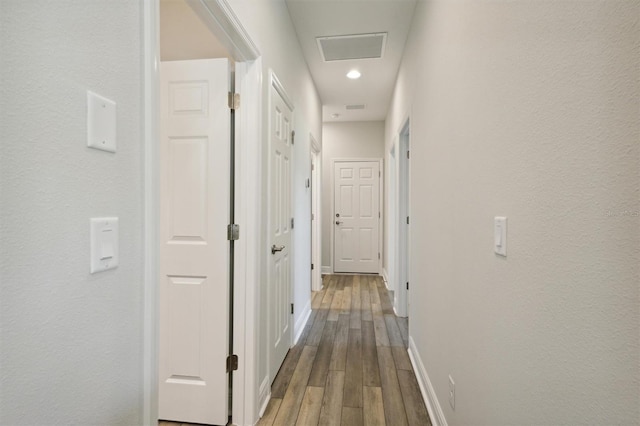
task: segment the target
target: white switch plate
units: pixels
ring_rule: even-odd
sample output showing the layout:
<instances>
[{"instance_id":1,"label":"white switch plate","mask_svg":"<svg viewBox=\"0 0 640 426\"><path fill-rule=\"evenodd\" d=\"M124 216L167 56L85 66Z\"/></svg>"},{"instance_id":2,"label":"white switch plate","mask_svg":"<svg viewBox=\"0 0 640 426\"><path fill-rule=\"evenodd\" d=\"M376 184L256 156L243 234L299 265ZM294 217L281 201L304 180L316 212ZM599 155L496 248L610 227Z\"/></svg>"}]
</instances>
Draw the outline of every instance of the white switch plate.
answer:
<instances>
[{"instance_id":1,"label":"white switch plate","mask_svg":"<svg viewBox=\"0 0 640 426\"><path fill-rule=\"evenodd\" d=\"M496 254L507 257L507 217L494 217L494 250Z\"/></svg>"},{"instance_id":2,"label":"white switch plate","mask_svg":"<svg viewBox=\"0 0 640 426\"><path fill-rule=\"evenodd\" d=\"M116 151L116 103L93 92L87 90L87 145L92 148L115 153Z\"/></svg>"},{"instance_id":3,"label":"white switch plate","mask_svg":"<svg viewBox=\"0 0 640 426\"><path fill-rule=\"evenodd\" d=\"M90 273L94 273L116 268L119 262L118 245L118 217L110 217L108 218L93 218L90 220L91 232L91 250Z\"/></svg>"}]
</instances>

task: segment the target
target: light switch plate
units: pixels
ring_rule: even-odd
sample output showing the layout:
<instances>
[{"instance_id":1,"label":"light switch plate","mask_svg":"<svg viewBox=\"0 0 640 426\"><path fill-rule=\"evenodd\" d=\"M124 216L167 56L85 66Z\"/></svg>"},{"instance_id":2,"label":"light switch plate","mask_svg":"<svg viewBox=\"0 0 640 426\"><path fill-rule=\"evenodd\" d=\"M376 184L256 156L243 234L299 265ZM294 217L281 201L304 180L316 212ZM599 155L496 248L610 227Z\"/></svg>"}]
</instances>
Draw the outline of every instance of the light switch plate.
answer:
<instances>
[{"instance_id":1,"label":"light switch plate","mask_svg":"<svg viewBox=\"0 0 640 426\"><path fill-rule=\"evenodd\" d=\"M94 273L116 268L119 264L118 243L118 217L109 217L107 218L93 218L90 220L91 232L91 250L90 273Z\"/></svg>"},{"instance_id":2,"label":"light switch plate","mask_svg":"<svg viewBox=\"0 0 640 426\"><path fill-rule=\"evenodd\" d=\"M115 153L116 151L116 103L93 92L87 90L87 145L92 148Z\"/></svg>"},{"instance_id":3,"label":"light switch plate","mask_svg":"<svg viewBox=\"0 0 640 426\"><path fill-rule=\"evenodd\" d=\"M494 250L496 254L506 257L507 253L507 217L494 217Z\"/></svg>"}]
</instances>

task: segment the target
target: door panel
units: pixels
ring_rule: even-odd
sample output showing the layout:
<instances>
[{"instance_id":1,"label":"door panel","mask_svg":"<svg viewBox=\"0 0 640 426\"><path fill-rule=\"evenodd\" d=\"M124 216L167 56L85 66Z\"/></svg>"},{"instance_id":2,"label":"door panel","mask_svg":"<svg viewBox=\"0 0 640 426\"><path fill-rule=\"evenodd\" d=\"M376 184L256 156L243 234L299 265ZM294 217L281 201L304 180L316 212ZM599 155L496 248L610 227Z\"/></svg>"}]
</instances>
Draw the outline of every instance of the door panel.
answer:
<instances>
[{"instance_id":1,"label":"door panel","mask_svg":"<svg viewBox=\"0 0 640 426\"><path fill-rule=\"evenodd\" d=\"M334 229L334 244L335 272L368 273L379 273L379 260L378 256L379 238L379 187L380 189L379 164L376 160L367 162L336 162L334 172L334 192L335 196Z\"/></svg>"},{"instance_id":2,"label":"door panel","mask_svg":"<svg viewBox=\"0 0 640 426\"><path fill-rule=\"evenodd\" d=\"M227 103L229 69L227 59L167 62L161 64L160 206L161 210L160 251L160 294L159 415L161 419L204 424L226 424L228 420L228 394L226 364L229 324L228 295L229 271L229 251L226 231L229 215L229 160L230 116Z\"/></svg>"},{"instance_id":3,"label":"door panel","mask_svg":"<svg viewBox=\"0 0 640 426\"><path fill-rule=\"evenodd\" d=\"M269 289L268 293L269 307L268 317L269 325L269 370L271 379L274 379L290 347L291 341L291 313L290 309L291 297L291 220L292 216L291 195L291 182L292 146L291 142L292 118L292 111L272 85L270 91L270 201L270 246L278 250L269 252Z\"/></svg>"}]
</instances>

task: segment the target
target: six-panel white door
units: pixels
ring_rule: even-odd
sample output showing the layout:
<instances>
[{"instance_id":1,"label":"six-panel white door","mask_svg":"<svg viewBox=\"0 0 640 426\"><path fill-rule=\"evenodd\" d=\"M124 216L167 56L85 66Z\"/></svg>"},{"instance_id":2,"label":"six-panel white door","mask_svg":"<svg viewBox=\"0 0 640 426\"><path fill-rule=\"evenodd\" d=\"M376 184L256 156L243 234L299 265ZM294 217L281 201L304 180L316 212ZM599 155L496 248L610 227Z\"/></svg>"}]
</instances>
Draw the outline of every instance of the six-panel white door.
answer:
<instances>
[{"instance_id":1,"label":"six-panel white door","mask_svg":"<svg viewBox=\"0 0 640 426\"><path fill-rule=\"evenodd\" d=\"M335 162L334 169L334 215L333 219L334 235L334 271L352 273L379 273L379 229L380 211L379 200L380 170L378 161L363 161L361 162Z\"/></svg>"},{"instance_id":2,"label":"six-panel white door","mask_svg":"<svg viewBox=\"0 0 640 426\"><path fill-rule=\"evenodd\" d=\"M160 419L203 424L226 424L228 420L228 377L226 371L226 358L228 353L229 313L228 291L229 279L229 244L226 237L229 212L230 169L229 165L230 115L227 103L229 74L228 59L164 62L160 67L161 85L160 195L161 221L160 240L159 413Z\"/></svg>"},{"instance_id":3,"label":"six-panel white door","mask_svg":"<svg viewBox=\"0 0 640 426\"><path fill-rule=\"evenodd\" d=\"M274 379L291 345L291 247L292 241L291 232L292 208L291 204L292 130L292 110L272 84L270 90L269 136L270 142L270 187L269 236L270 242L269 255L269 287L268 291L269 311L268 315L270 352L269 357L269 370L271 379Z\"/></svg>"}]
</instances>

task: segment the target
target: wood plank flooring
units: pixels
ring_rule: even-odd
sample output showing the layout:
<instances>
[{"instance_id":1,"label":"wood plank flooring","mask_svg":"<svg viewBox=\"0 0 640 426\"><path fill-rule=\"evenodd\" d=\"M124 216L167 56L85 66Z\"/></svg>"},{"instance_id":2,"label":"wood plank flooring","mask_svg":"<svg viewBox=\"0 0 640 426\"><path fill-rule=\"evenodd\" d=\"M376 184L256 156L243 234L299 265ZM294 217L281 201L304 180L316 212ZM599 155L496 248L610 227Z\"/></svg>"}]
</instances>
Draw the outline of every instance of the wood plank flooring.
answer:
<instances>
[{"instance_id":1,"label":"wood plank flooring","mask_svg":"<svg viewBox=\"0 0 640 426\"><path fill-rule=\"evenodd\" d=\"M431 425L406 349L408 337L407 321L394 315L389 294L380 277L364 275L332 275L323 277L324 289L313 293L312 314L298 343L289 352L272 386L272 397L263 417L257 424L261 426L282 425L314 426L319 425L369 426L374 425Z\"/></svg>"},{"instance_id":2,"label":"wood plank flooring","mask_svg":"<svg viewBox=\"0 0 640 426\"><path fill-rule=\"evenodd\" d=\"M329 275L323 277L323 290L312 295L312 313L299 341L289 352L272 385L272 397L258 426L286 425L309 426L323 425L336 426L431 425L406 348L408 344L408 319L395 317L389 295L380 277L365 275ZM160 422L160 426L180 426L180 423Z\"/></svg>"}]
</instances>

